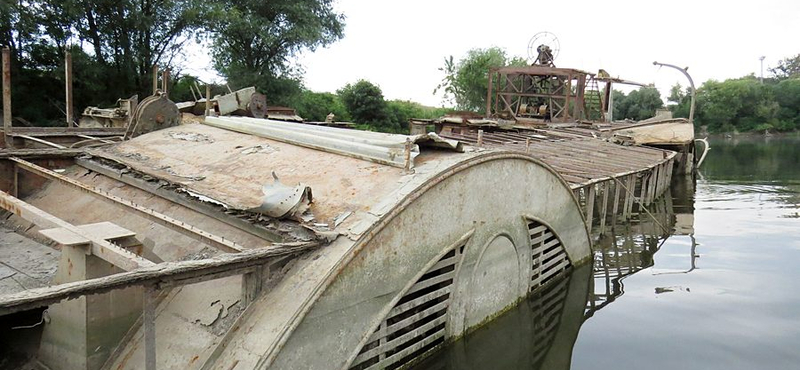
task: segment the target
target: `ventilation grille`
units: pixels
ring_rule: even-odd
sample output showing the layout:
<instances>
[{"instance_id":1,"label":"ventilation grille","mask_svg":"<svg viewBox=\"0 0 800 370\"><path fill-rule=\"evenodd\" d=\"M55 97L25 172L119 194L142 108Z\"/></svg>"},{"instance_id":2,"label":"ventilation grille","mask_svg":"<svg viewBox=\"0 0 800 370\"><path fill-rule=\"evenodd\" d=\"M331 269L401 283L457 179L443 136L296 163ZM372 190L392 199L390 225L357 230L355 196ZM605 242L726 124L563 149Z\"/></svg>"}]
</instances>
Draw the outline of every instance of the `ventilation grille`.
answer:
<instances>
[{"instance_id":1,"label":"ventilation grille","mask_svg":"<svg viewBox=\"0 0 800 370\"><path fill-rule=\"evenodd\" d=\"M355 359L350 369L358 370L365 369L395 369L408 363L417 357L444 342L445 328L454 275L464 247L462 246L447 253L414 284L396 304L374 332Z\"/></svg>"},{"instance_id":2,"label":"ventilation grille","mask_svg":"<svg viewBox=\"0 0 800 370\"><path fill-rule=\"evenodd\" d=\"M532 264L530 284L530 291L535 291L552 281L570 268L571 264L564 248L554 232L545 225L533 220L529 220L528 227L531 240L532 256Z\"/></svg>"}]
</instances>

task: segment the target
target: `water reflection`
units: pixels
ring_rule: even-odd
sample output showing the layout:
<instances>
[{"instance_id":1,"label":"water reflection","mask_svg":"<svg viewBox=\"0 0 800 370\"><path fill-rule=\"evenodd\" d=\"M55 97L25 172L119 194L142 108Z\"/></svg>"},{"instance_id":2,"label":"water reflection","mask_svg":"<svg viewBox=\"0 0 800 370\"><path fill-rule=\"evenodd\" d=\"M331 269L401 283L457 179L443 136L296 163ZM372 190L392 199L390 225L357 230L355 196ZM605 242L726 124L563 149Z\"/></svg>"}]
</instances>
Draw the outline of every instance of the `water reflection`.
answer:
<instances>
[{"instance_id":1,"label":"water reflection","mask_svg":"<svg viewBox=\"0 0 800 370\"><path fill-rule=\"evenodd\" d=\"M582 324L624 294L624 278L654 265L653 256L661 247L666 239L673 235L691 235L693 231L693 213L692 180L687 177L686 182L673 187L670 191L679 193L675 200L670 192L649 208L650 214L641 212L629 223L616 223L606 235L596 236L593 262L574 269L563 279L532 296L510 312L502 316L485 328L480 329L427 358L414 368L431 370L482 369L570 369L572 350ZM660 273L688 273L696 268L696 243L693 242L687 257L688 268L684 271L665 271ZM681 287L664 287L663 293Z\"/></svg>"}]
</instances>

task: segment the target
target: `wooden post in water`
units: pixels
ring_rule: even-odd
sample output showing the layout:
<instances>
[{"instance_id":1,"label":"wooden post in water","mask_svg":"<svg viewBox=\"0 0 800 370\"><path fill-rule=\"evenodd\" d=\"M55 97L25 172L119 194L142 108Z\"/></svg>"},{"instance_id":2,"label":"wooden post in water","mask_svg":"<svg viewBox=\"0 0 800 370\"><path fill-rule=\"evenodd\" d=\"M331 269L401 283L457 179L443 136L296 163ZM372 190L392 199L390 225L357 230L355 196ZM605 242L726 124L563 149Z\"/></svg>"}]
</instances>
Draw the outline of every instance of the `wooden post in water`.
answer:
<instances>
[{"instance_id":1,"label":"wooden post in water","mask_svg":"<svg viewBox=\"0 0 800 370\"><path fill-rule=\"evenodd\" d=\"M5 47L2 51L2 75L3 111L4 137L6 148L13 148L12 127L11 84L11 55L9 47Z\"/></svg>"},{"instance_id":2,"label":"wooden post in water","mask_svg":"<svg viewBox=\"0 0 800 370\"><path fill-rule=\"evenodd\" d=\"M608 206L609 190L612 182L606 181L601 185L603 194L602 197L602 202L600 211L599 215L600 219L600 233L605 235L605 229L606 221Z\"/></svg>"},{"instance_id":3,"label":"wooden post in water","mask_svg":"<svg viewBox=\"0 0 800 370\"><path fill-rule=\"evenodd\" d=\"M635 198L636 174L632 174L627 176L626 186L628 190L626 193L626 198L625 205L623 213L624 220L630 220L632 212L632 208Z\"/></svg>"},{"instance_id":4,"label":"wooden post in water","mask_svg":"<svg viewBox=\"0 0 800 370\"><path fill-rule=\"evenodd\" d=\"M621 182L617 179L615 179L614 184L614 197L612 211L612 228L616 223L617 217L618 217L620 197L621 186Z\"/></svg>"},{"instance_id":5,"label":"wooden post in water","mask_svg":"<svg viewBox=\"0 0 800 370\"><path fill-rule=\"evenodd\" d=\"M586 199L586 217L590 232L593 224L593 216L594 206L596 195L595 184L588 185L588 191Z\"/></svg>"}]
</instances>

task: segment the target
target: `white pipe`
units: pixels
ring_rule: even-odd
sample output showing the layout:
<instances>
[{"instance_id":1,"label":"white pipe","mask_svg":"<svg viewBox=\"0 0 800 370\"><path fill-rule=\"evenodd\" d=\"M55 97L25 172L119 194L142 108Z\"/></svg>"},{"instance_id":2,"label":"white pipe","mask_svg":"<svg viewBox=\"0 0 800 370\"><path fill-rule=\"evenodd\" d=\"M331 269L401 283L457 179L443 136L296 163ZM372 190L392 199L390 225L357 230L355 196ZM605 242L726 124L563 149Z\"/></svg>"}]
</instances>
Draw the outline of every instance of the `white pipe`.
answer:
<instances>
[{"instance_id":1,"label":"white pipe","mask_svg":"<svg viewBox=\"0 0 800 370\"><path fill-rule=\"evenodd\" d=\"M695 168L699 168L703 162L710 148L707 138L702 138L704 139L695 139L695 142L703 142L704 144L704 149L702 154Z\"/></svg>"}]
</instances>

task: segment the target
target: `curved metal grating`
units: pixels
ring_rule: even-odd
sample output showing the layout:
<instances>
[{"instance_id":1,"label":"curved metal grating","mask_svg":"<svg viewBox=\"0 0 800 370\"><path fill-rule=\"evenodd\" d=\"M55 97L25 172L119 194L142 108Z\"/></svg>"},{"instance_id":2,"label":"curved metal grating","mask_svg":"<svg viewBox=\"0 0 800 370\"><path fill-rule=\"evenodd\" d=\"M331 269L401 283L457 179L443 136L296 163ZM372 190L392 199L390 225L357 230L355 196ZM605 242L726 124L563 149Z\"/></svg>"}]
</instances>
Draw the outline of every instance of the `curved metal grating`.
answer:
<instances>
[{"instance_id":1,"label":"curved metal grating","mask_svg":"<svg viewBox=\"0 0 800 370\"><path fill-rule=\"evenodd\" d=\"M571 267L571 263L563 246L557 236L549 227L535 220L528 220L528 228L531 242L532 254L532 265L529 291L533 292L546 285L565 272Z\"/></svg>"},{"instance_id":2,"label":"curved metal grating","mask_svg":"<svg viewBox=\"0 0 800 370\"><path fill-rule=\"evenodd\" d=\"M447 311L449 306L454 277L463 252L463 245L452 250L444 256L422 276L417 281L394 306L362 348L350 367L351 370L374 369L396 369L410 362L419 356L444 342Z\"/></svg>"}]
</instances>

